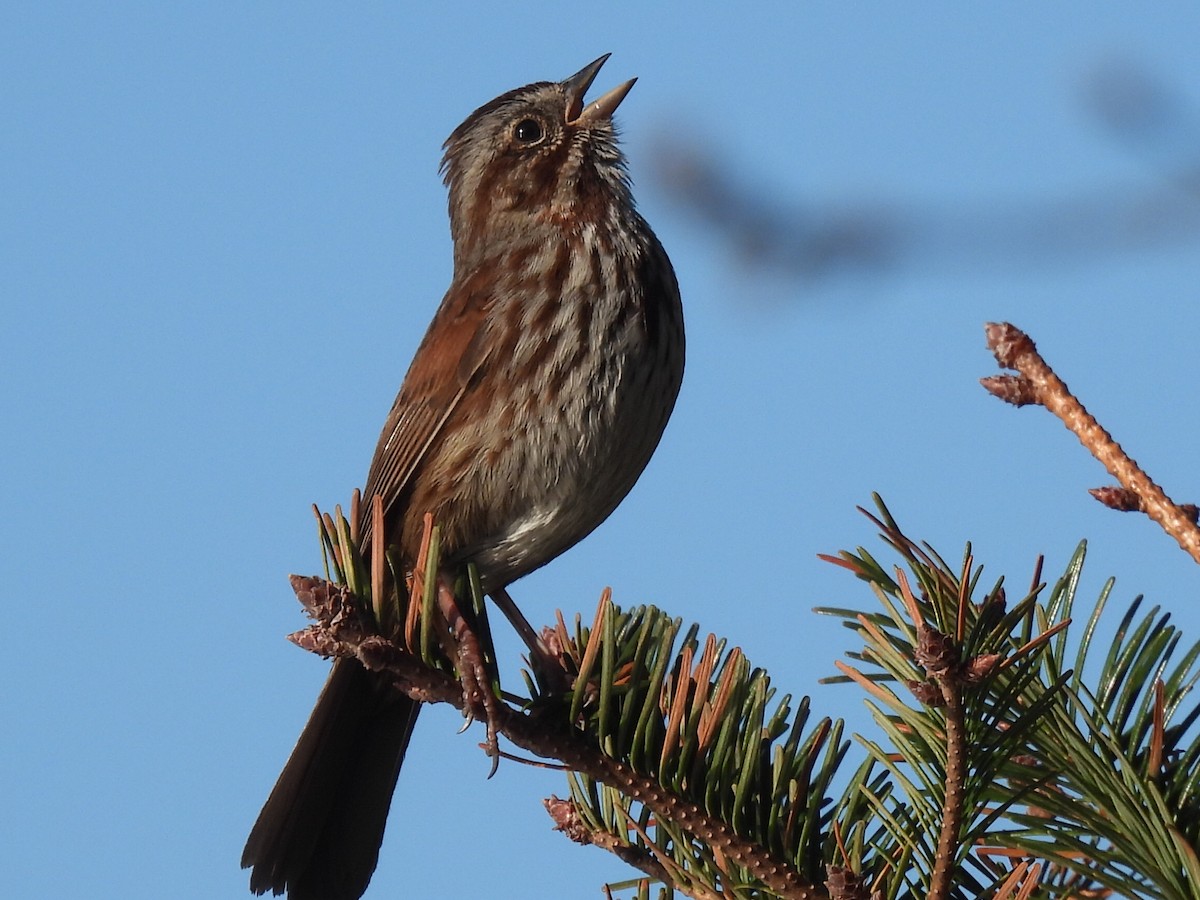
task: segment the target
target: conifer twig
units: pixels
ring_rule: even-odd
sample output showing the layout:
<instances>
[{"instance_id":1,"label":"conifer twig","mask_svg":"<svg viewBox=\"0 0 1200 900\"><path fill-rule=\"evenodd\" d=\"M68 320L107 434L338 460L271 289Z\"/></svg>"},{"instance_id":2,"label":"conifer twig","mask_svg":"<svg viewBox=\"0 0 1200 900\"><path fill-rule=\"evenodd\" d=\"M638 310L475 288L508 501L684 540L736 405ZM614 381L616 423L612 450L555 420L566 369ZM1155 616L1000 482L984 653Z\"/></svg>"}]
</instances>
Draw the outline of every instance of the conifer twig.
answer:
<instances>
[{"instance_id":1,"label":"conifer twig","mask_svg":"<svg viewBox=\"0 0 1200 900\"><path fill-rule=\"evenodd\" d=\"M946 762L941 822L927 900L948 900L955 883L954 874L964 813L967 764L966 731L961 693L959 648L955 641L926 623L903 570L897 569L895 573L902 598L917 629L918 640L914 652L914 659L936 683L945 715ZM968 602L965 593L959 597L960 609Z\"/></svg>"},{"instance_id":2,"label":"conifer twig","mask_svg":"<svg viewBox=\"0 0 1200 900\"><path fill-rule=\"evenodd\" d=\"M733 831L729 824L617 759L607 756L564 717L555 718L554 709L523 711L498 700L490 714L495 731L516 746L539 757L558 760L572 770L611 787L647 807L661 821L672 822L747 871L782 900L828 900L827 889L806 882L793 866ZM369 670L392 674L397 688L417 700L427 703L447 703L461 711L467 706L462 685L453 674L431 668L414 655L373 632L373 624L363 620L350 589L316 578L292 576L291 581L298 598L316 623L289 637L301 648L327 656L354 656ZM674 885L678 890L687 891L688 885Z\"/></svg>"}]
</instances>

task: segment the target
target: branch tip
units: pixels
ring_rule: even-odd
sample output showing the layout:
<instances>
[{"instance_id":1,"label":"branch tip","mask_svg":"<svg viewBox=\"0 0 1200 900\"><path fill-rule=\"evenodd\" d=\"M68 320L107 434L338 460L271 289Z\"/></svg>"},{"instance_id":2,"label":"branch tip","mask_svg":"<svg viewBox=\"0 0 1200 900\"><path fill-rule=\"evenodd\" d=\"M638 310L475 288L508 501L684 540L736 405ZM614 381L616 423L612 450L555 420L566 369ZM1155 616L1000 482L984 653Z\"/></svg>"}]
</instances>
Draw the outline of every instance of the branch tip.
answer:
<instances>
[{"instance_id":1,"label":"branch tip","mask_svg":"<svg viewBox=\"0 0 1200 900\"><path fill-rule=\"evenodd\" d=\"M1021 330L1009 323L987 323L985 327L987 346L992 351L1001 367L1014 370L1019 368L1018 363L1020 357L1036 350L1034 342Z\"/></svg>"}]
</instances>

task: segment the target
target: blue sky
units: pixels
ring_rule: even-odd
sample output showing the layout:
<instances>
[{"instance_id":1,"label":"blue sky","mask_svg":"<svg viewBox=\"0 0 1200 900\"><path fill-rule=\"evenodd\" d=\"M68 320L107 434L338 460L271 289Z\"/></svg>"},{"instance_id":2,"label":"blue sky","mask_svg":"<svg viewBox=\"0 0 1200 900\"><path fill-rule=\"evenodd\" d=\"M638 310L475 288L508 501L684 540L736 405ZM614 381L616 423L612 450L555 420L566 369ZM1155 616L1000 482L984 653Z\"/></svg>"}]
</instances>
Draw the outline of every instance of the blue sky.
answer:
<instances>
[{"instance_id":1,"label":"blue sky","mask_svg":"<svg viewBox=\"0 0 1200 900\"><path fill-rule=\"evenodd\" d=\"M1146 520L1105 512L1084 493L1106 475L1047 413L1002 407L975 380L995 370L983 344L983 322L1003 318L1024 327L1087 405L1177 499L1195 501L1195 338L1200 329L1198 232L1043 255L1006 244L1014 220L1074 198L1150 196L1170 183L1162 155L1114 138L1086 103L1086 88L1102 70L1142 69L1200 111L1200 7L1184 4L767 4L751 9L617 3L576 14L557 4L412 12L397 4L8 4L0 34L0 296L0 363L9 644L0 662L4 765L0 769L0 870L13 897L243 897L242 841L315 700L326 666L282 639L304 623L285 576L321 565L308 505L343 503L362 481L386 410L450 275L450 247L438 164L441 140L475 107L513 86L565 76L610 50L597 90L639 76L620 114L639 201L673 258L685 297L690 355L683 394L658 454L626 503L588 541L512 590L534 623L592 608L607 584L620 604L652 602L729 638L792 692L816 692L815 709L867 725L854 691L815 685L852 641L811 606L871 603L862 588L815 556L874 540L855 508L879 490L905 527L955 560L968 539L991 574L1024 586L1038 552L1055 574L1081 538L1091 542L1085 593L1113 574L1121 604L1142 591L1196 633L1196 567ZM426 712L403 774L371 896L492 896L598 896L600 882L627 874L615 860L552 834L539 798L566 789L561 776L508 763L488 782L486 761L449 711ZM804 279L750 265L686 211L659 178L664 153L679 146L723 160L733 180L769 198L775 209L911 211L918 249L896 269Z\"/></svg>"}]
</instances>

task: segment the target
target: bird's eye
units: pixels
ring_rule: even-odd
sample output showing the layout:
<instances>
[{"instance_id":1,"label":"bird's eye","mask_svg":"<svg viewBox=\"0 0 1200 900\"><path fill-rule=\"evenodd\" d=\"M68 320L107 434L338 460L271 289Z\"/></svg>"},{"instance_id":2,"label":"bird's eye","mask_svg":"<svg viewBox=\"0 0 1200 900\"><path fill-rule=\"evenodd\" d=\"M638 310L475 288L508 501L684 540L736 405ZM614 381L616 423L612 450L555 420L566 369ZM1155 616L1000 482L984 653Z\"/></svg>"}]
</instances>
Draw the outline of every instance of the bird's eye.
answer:
<instances>
[{"instance_id":1,"label":"bird's eye","mask_svg":"<svg viewBox=\"0 0 1200 900\"><path fill-rule=\"evenodd\" d=\"M537 121L533 119L524 119L517 124L514 131L514 136L518 142L526 145L533 144L541 140L543 136L543 130L541 124Z\"/></svg>"}]
</instances>

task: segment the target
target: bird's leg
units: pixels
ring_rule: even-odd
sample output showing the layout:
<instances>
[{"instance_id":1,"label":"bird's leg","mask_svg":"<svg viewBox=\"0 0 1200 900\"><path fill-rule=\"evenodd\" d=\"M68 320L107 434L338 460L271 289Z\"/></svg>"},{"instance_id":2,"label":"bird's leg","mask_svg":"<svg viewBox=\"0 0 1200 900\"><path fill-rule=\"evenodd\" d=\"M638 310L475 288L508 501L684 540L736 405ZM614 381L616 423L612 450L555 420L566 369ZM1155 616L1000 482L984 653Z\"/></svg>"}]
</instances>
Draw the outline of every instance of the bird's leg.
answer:
<instances>
[{"instance_id":1,"label":"bird's leg","mask_svg":"<svg viewBox=\"0 0 1200 900\"><path fill-rule=\"evenodd\" d=\"M487 728L486 751L493 763L489 778L497 770L499 762L499 749L495 722L497 718L496 699L482 646L477 635L460 609L452 586L443 574L439 577L438 592L438 606L450 627L457 649L457 661L466 709L469 716L483 719Z\"/></svg>"},{"instance_id":2,"label":"bird's leg","mask_svg":"<svg viewBox=\"0 0 1200 900\"><path fill-rule=\"evenodd\" d=\"M530 666L544 686L553 692L569 691L570 685L565 676L562 663L550 649L544 640L534 629L508 593L506 588L498 588L491 591L489 595L508 620L528 648Z\"/></svg>"},{"instance_id":3,"label":"bird's leg","mask_svg":"<svg viewBox=\"0 0 1200 900\"><path fill-rule=\"evenodd\" d=\"M496 605L504 614L533 655L544 658L548 658L548 649L543 641L517 606L505 588L493 589L489 594Z\"/></svg>"}]
</instances>

